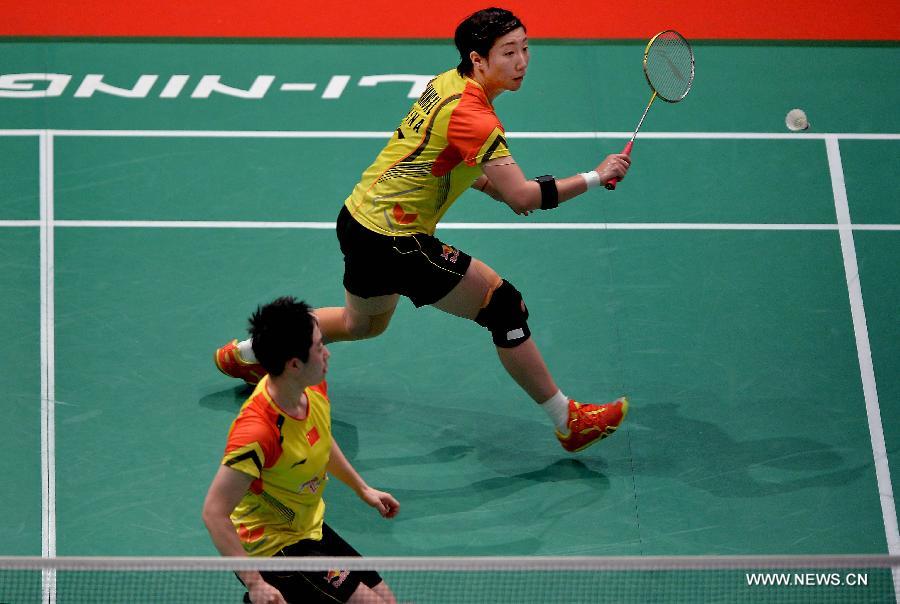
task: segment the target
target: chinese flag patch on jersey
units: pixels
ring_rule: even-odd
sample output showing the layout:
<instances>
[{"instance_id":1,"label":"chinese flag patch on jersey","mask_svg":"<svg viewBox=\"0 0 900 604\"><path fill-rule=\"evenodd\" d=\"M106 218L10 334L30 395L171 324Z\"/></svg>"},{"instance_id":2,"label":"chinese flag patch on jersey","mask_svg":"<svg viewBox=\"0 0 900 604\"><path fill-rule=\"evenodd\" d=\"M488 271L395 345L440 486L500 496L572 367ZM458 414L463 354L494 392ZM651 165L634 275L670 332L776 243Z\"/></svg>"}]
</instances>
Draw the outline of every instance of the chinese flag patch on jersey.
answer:
<instances>
[{"instance_id":1,"label":"chinese flag patch on jersey","mask_svg":"<svg viewBox=\"0 0 900 604\"><path fill-rule=\"evenodd\" d=\"M320 438L316 427L314 425L311 430L307 434L306 436L310 446L313 446Z\"/></svg>"}]
</instances>

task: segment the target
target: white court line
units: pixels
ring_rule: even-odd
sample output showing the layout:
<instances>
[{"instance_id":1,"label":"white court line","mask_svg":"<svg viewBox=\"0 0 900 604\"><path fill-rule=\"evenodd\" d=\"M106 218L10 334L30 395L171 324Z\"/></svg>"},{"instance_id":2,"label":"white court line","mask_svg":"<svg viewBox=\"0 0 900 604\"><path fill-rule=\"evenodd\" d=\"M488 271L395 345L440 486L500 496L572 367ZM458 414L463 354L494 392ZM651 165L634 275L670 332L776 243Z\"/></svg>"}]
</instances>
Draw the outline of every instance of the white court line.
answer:
<instances>
[{"instance_id":1,"label":"white court line","mask_svg":"<svg viewBox=\"0 0 900 604\"><path fill-rule=\"evenodd\" d=\"M77 137L145 137L176 138L279 138L294 139L303 138L326 139L385 139L391 137L394 131L273 131L221 130L108 130L92 129L76 130L58 129L48 131L54 136ZM900 133L812 133L808 132L788 133L715 132L640 132L639 139L745 140L827 140L835 137L844 140L900 140ZM561 140L580 139L629 139L634 132L582 131L516 132L511 131L505 134L510 139L557 139ZM0 130L0 136L18 136L38 133L33 130Z\"/></svg>"},{"instance_id":2,"label":"white court line","mask_svg":"<svg viewBox=\"0 0 900 604\"><path fill-rule=\"evenodd\" d=\"M835 231L845 229L873 231L900 231L900 224L862 224L858 225L814 224L724 223L502 223L464 223L448 222L438 224L438 230L599 230L719 230L750 231ZM333 230L336 224L329 221L314 222L268 221L163 221L141 220L57 220L53 223L56 227L79 228L167 228L226 229L314 229ZM23 226L28 226L32 221L20 221Z\"/></svg>"},{"instance_id":3,"label":"white court line","mask_svg":"<svg viewBox=\"0 0 900 604\"><path fill-rule=\"evenodd\" d=\"M41 220L0 220L0 227L39 227L43 224Z\"/></svg>"},{"instance_id":4,"label":"white court line","mask_svg":"<svg viewBox=\"0 0 900 604\"><path fill-rule=\"evenodd\" d=\"M850 303L868 423L889 555L900 555L900 536L883 429L865 313L854 241L851 230L840 230L840 239ZM826 146L838 223L844 225L851 225L851 220L838 139L826 139ZM900 599L900 569L894 568L893 573L895 592Z\"/></svg>"},{"instance_id":5,"label":"white court line","mask_svg":"<svg viewBox=\"0 0 900 604\"><path fill-rule=\"evenodd\" d=\"M820 140L835 137L846 140L900 140L900 134L884 133L812 133L808 132L786 133L717 132L642 132L638 134L638 139L725 140ZM507 137L513 139L616 139L621 138L630 139L634 132L621 133L615 132L508 132Z\"/></svg>"},{"instance_id":6,"label":"white court line","mask_svg":"<svg viewBox=\"0 0 900 604\"><path fill-rule=\"evenodd\" d=\"M54 171L53 136L46 132L39 137L40 237L41 375L41 473L42 495L42 557L56 557L56 498L55 465L55 330L54 241L54 202L53 177ZM42 572L42 604L54 604L56 600L56 570L48 569Z\"/></svg>"},{"instance_id":7,"label":"white court line","mask_svg":"<svg viewBox=\"0 0 900 604\"><path fill-rule=\"evenodd\" d=\"M386 139L391 137L394 132L376 131L249 131L245 130L235 131L200 130L52 130L54 136L73 137L103 137L166 138L285 138L289 139L306 138L335 139Z\"/></svg>"},{"instance_id":8,"label":"white court line","mask_svg":"<svg viewBox=\"0 0 900 604\"><path fill-rule=\"evenodd\" d=\"M632 230L710 230L735 231L900 231L900 224L835 224L813 223L579 223L503 223L473 223L447 222L438 224L438 230ZM235 221L145 220L54 220L53 227L79 228L218 229L292 229L333 230L336 224L329 221ZM37 227L43 225L41 220L0 220L0 227Z\"/></svg>"},{"instance_id":9,"label":"white court line","mask_svg":"<svg viewBox=\"0 0 900 604\"><path fill-rule=\"evenodd\" d=\"M0 129L0 136L35 136L42 137L46 131L45 130L31 129Z\"/></svg>"},{"instance_id":10,"label":"white court line","mask_svg":"<svg viewBox=\"0 0 900 604\"><path fill-rule=\"evenodd\" d=\"M890 231L900 231L900 225L892 224L872 224L848 225L813 223L650 223L496 223L450 223L439 223L438 229L465 230L719 230L750 231L831 231L844 229Z\"/></svg>"}]
</instances>

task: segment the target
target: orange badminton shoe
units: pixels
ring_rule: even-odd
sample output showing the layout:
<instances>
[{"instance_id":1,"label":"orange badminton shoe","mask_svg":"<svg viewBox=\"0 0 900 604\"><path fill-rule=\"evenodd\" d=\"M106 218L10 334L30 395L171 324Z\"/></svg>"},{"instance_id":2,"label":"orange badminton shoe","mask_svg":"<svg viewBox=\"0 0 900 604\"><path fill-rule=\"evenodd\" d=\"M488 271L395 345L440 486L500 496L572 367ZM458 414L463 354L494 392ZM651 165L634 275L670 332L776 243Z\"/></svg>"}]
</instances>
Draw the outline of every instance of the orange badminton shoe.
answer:
<instances>
[{"instance_id":1,"label":"orange badminton shoe","mask_svg":"<svg viewBox=\"0 0 900 604\"><path fill-rule=\"evenodd\" d=\"M265 369L258 363L248 363L241 358L237 347L238 341L234 340L220 348L215 353L214 360L217 367L224 374L235 378L242 379L247 383L251 385L256 385L266 373Z\"/></svg>"},{"instance_id":2,"label":"orange badminton shoe","mask_svg":"<svg viewBox=\"0 0 900 604\"><path fill-rule=\"evenodd\" d=\"M563 448L570 452L580 451L605 438L614 433L623 421L628 411L628 398L622 397L612 402L605 404L582 404L570 399L569 406L568 435L556 431L556 435Z\"/></svg>"}]
</instances>

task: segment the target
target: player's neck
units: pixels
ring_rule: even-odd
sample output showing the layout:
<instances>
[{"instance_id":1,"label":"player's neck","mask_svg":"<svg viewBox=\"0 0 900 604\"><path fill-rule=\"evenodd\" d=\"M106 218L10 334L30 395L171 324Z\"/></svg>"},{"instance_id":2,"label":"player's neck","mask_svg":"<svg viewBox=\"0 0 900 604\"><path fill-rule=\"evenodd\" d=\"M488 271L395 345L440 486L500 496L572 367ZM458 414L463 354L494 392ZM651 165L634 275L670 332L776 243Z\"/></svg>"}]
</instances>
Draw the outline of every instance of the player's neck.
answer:
<instances>
[{"instance_id":1,"label":"player's neck","mask_svg":"<svg viewBox=\"0 0 900 604\"><path fill-rule=\"evenodd\" d=\"M289 378L286 376L283 375L275 377L270 376L267 386L267 392L276 405L286 414L297 419L305 419L308 413L308 401L305 390L308 385Z\"/></svg>"},{"instance_id":2,"label":"player's neck","mask_svg":"<svg viewBox=\"0 0 900 604\"><path fill-rule=\"evenodd\" d=\"M490 103L492 104L495 98L503 92L503 88L494 88L487 83L485 78L483 77L475 70L467 77L477 83L481 87Z\"/></svg>"}]
</instances>

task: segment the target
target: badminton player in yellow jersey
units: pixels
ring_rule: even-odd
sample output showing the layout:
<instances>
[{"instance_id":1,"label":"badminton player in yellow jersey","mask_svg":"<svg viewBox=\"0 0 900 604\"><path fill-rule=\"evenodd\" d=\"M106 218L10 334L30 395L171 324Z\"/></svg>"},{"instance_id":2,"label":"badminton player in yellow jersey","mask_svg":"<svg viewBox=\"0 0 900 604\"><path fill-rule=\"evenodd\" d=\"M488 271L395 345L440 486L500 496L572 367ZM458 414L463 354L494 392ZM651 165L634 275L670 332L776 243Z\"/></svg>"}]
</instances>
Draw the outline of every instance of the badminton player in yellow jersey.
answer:
<instances>
[{"instance_id":1,"label":"badminton player in yellow jersey","mask_svg":"<svg viewBox=\"0 0 900 604\"><path fill-rule=\"evenodd\" d=\"M250 319L254 351L266 373L241 409L230 429L222 463L210 487L203 507L203 518L216 548L225 556L360 556L355 550L324 522L325 504L322 495L330 475L349 485L363 501L389 519L399 512L399 503L388 493L370 487L353 468L332 436L329 403L325 378L329 354L310 306L286 296L258 309ZM378 573L335 569L321 572L238 572L239 577L248 589L248 599L255 604L293 602L339 602L395 604L395 598Z\"/></svg>"},{"instance_id":2,"label":"badminton player in yellow jersey","mask_svg":"<svg viewBox=\"0 0 900 604\"><path fill-rule=\"evenodd\" d=\"M460 23L454 35L461 58L459 66L433 78L346 200L337 220L337 234L344 257L345 306L315 310L323 333L328 342L376 337L386 329L401 295L408 297L417 307L428 305L476 322L490 331L503 367L523 390L546 411L555 425L557 438L567 451L579 451L614 432L626 415L628 402L623 398L601 405L579 403L564 395L553 379L532 337L527 321L529 315L521 293L485 263L433 237L437 223L457 197L470 186L506 204L518 214L551 209L612 178L623 179L631 162L626 154L611 154L592 170L563 179L545 175L529 181L511 155L503 128L491 102L501 93L520 89L530 60L525 26L509 11L493 8L476 12ZM234 341L216 351L216 364L224 373L254 383L264 374L253 357L251 341Z\"/></svg>"}]
</instances>

